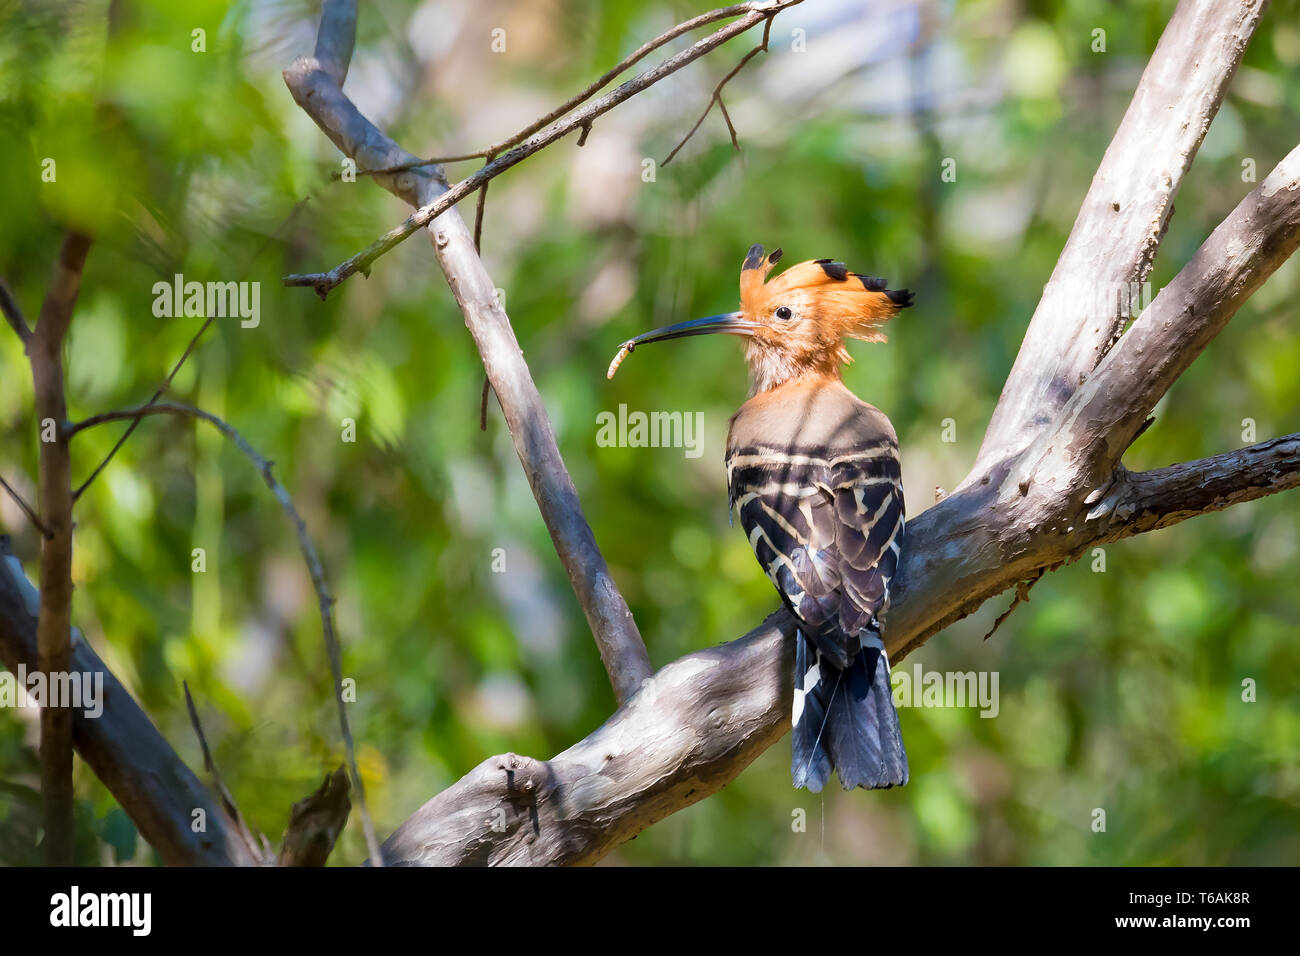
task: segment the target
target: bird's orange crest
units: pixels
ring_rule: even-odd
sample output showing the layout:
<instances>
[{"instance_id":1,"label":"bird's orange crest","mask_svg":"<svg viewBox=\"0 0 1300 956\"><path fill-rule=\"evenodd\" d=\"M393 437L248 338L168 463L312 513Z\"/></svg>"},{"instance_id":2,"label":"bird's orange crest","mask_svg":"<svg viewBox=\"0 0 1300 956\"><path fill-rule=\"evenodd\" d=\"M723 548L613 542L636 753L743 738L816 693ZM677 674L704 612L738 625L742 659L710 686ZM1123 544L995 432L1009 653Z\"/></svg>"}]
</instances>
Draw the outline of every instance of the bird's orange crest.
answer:
<instances>
[{"instance_id":1,"label":"bird's orange crest","mask_svg":"<svg viewBox=\"0 0 1300 956\"><path fill-rule=\"evenodd\" d=\"M779 334L784 330L793 333L802 319L811 320L825 336L849 337L871 342L886 341L879 327L912 304L913 296L909 290L888 290L886 280L849 271L843 263L827 259L805 261L789 268L770 281L763 280L783 255L780 248L765 256L763 245L757 244L751 247L743 264L740 277L741 310L747 320L769 326ZM788 317L781 309L791 310Z\"/></svg>"},{"instance_id":2,"label":"bird's orange crest","mask_svg":"<svg viewBox=\"0 0 1300 956\"><path fill-rule=\"evenodd\" d=\"M740 274L741 313L745 321L758 326L750 337L746 355L760 391L766 386L808 372L831 373L837 365L853 361L842 343L845 337L876 343L886 341L880 326L913 303L910 290L888 290L886 280L850 272L844 264L827 258L799 263L766 282L765 278L783 254L780 248L765 256L762 244L751 246Z\"/></svg>"}]
</instances>

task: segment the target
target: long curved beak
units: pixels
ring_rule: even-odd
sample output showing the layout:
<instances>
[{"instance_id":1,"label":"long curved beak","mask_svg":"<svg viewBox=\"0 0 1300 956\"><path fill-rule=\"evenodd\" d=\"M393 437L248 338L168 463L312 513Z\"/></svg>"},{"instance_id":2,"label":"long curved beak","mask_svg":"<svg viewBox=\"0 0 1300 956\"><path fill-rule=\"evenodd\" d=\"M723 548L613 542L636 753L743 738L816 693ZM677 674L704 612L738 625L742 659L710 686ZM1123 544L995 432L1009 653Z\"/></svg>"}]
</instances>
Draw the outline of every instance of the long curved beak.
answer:
<instances>
[{"instance_id":1,"label":"long curved beak","mask_svg":"<svg viewBox=\"0 0 1300 956\"><path fill-rule=\"evenodd\" d=\"M749 336L756 330L762 328L760 324L744 321L742 312L734 312L686 321L644 333L623 343L608 370L607 377L612 379L623 359L638 346L646 343L714 333L720 333Z\"/></svg>"}]
</instances>

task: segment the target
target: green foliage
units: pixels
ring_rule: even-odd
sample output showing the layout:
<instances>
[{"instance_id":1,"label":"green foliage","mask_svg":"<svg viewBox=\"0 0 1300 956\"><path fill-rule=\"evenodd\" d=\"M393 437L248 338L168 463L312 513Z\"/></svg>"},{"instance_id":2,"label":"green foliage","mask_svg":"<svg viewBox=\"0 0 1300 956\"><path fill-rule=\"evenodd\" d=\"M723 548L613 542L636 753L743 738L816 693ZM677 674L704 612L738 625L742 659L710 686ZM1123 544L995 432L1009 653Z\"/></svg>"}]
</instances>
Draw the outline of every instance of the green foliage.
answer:
<instances>
[{"instance_id":1,"label":"green foliage","mask_svg":"<svg viewBox=\"0 0 1300 956\"><path fill-rule=\"evenodd\" d=\"M599 725L614 707L607 680L493 401L486 434L477 428L482 366L426 241L416 236L327 299L280 285L281 274L325 270L398 222L407 211L369 181L338 182L339 155L293 103L278 75L315 29L310 4L134 3L109 39L102 5L16 3L0 7L0 269L34 322L63 228L76 223L96 235L66 353L72 418L147 399L203 320L154 317L155 281L259 281L261 325L217 320L170 391L227 419L275 464L319 544L334 591L363 774L381 834L493 752L552 756ZM755 59L725 92L744 150L735 156L716 108L684 151L644 183L642 159L663 160L753 38L743 38L598 121L581 151L571 137L498 178L489 195L483 249L549 410L588 517L657 664L745 633L777 603L738 529L728 526L721 456L728 416L745 397L744 371L733 342L700 339L638 351L611 384L603 373L618 342L651 326L734 308L738 265L751 242L784 246L788 262L829 255L918 292L884 346L854 345L848 385L891 415L900 435L912 514L963 477L1080 202L1173 4L985 1L951 8L935 36L942 54L908 64L907 25L879 61L805 91L797 83L863 15L855 6L792 10L775 21L771 52ZM1300 656L1296 499L1283 494L1106 548L1104 574L1089 559L1046 576L991 640L982 641L1006 597L933 639L902 667L999 672L1000 711L904 709L913 784L897 792L812 795L790 790L788 741L777 744L722 793L658 824L614 855L628 863L1282 863L1300 854ZM290 528L250 464L206 426L155 417L142 425L77 506L74 619L193 769L202 767L180 686L188 680L225 777L251 823L278 841L292 805L342 759L315 599ZM366 4L348 90L381 127L422 156L477 149L521 127L700 4L572 3L469 12L444 41L409 26L417 3ZM1278 271L1173 390L1126 462L1143 469L1239 447L1248 418L1262 438L1296 430L1300 352L1293 311L1300 275L1293 263ZM1184 185L1151 282L1162 287L1244 194L1243 159L1262 177L1295 145L1300 47L1295 2L1274 3ZM0 711L0 861L37 863L40 814L31 712ZM16 337L0 333L0 472L34 501L37 446L29 373ZM703 453L596 445L596 414L619 407L703 413ZM104 788L79 764L78 851L81 862L155 860ZM126 427L114 424L76 437L74 475L84 479ZM7 498L0 519L33 577L39 539ZM355 812L331 862L354 865L366 856ZM908 111L910 83L934 91L934 112ZM488 30L505 24L507 53L489 53ZM808 54L791 52L793 28L807 29ZM190 52L194 28L206 29L207 53ZM56 159L57 182L41 182L44 158ZM1107 53L1091 51L1095 28L1106 30ZM1257 683L1257 703L1241 702L1245 679ZM943 159L956 159L956 181L941 180Z\"/></svg>"}]
</instances>

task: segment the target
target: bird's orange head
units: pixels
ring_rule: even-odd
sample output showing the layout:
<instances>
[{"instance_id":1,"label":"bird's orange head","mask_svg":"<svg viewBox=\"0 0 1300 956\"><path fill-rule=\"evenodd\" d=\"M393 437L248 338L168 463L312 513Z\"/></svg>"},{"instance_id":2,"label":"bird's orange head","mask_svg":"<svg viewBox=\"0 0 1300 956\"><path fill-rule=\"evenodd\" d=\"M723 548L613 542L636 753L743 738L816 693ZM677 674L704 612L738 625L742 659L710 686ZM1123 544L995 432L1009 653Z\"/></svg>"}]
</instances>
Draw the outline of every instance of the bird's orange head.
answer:
<instances>
[{"instance_id":1,"label":"bird's orange head","mask_svg":"<svg viewBox=\"0 0 1300 956\"><path fill-rule=\"evenodd\" d=\"M883 343L883 324L913 302L910 290L887 290L885 280L849 272L843 263L822 259L804 262L789 268L768 282L764 280L783 254L780 248L765 256L762 244L751 246L740 271L740 311L681 323L649 332L625 342L610 369L610 378L626 353L647 342L711 333L744 335L753 395L788 381L807 376L838 376L840 365L853 361L844 346L845 337Z\"/></svg>"}]
</instances>

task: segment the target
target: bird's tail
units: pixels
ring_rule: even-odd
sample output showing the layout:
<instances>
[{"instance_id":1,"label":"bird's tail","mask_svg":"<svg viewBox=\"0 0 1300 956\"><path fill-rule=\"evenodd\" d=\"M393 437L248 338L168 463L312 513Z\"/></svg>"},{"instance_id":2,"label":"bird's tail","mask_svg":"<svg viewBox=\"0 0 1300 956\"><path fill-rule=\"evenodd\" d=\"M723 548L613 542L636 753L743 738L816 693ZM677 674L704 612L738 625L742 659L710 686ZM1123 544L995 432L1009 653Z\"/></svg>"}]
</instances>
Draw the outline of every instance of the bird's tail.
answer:
<instances>
[{"instance_id":1,"label":"bird's tail","mask_svg":"<svg viewBox=\"0 0 1300 956\"><path fill-rule=\"evenodd\" d=\"M908 779L908 766L896 710L893 703L887 656L877 633L865 631L864 645L847 670L839 670L801 630L796 634L796 669L793 714L793 747L792 770L794 785L819 793L835 769L845 790L860 787L874 789L904 785Z\"/></svg>"}]
</instances>

